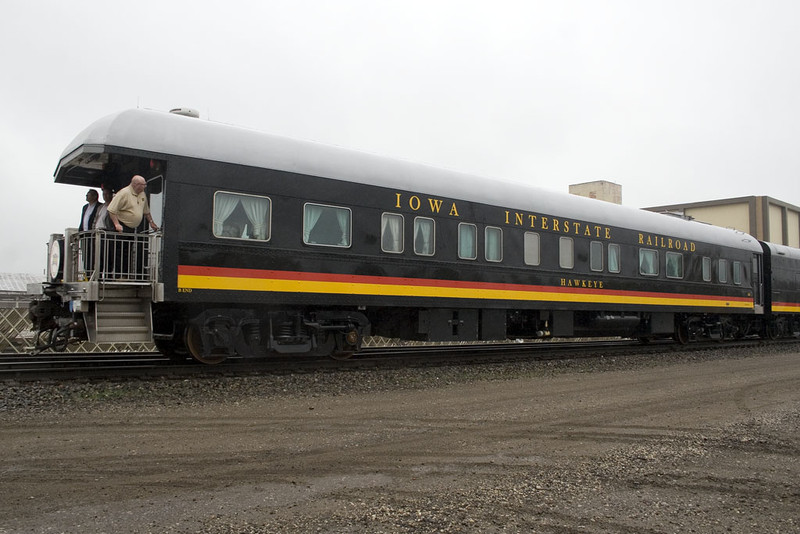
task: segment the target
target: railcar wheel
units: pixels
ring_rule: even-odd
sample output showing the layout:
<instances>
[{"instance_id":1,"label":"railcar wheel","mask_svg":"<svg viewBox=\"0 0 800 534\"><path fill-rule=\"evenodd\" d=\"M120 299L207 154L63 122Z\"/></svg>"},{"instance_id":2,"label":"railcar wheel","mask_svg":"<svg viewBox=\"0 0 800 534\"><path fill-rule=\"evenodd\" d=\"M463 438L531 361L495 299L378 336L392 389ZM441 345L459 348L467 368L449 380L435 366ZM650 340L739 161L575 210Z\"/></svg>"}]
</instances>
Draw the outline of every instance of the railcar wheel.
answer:
<instances>
[{"instance_id":1,"label":"railcar wheel","mask_svg":"<svg viewBox=\"0 0 800 534\"><path fill-rule=\"evenodd\" d=\"M333 359L340 360L346 360L352 358L360 345L361 340L358 331L354 328L345 333L339 333L335 334L335 340L336 344L335 348L330 355Z\"/></svg>"},{"instance_id":2,"label":"railcar wheel","mask_svg":"<svg viewBox=\"0 0 800 534\"><path fill-rule=\"evenodd\" d=\"M781 336L781 325L778 320L772 320L765 326L766 332L766 337L771 340L778 340Z\"/></svg>"},{"instance_id":3,"label":"railcar wheel","mask_svg":"<svg viewBox=\"0 0 800 534\"><path fill-rule=\"evenodd\" d=\"M674 336L674 339L680 344L685 345L697 339L702 333L702 327L700 318L696 317L689 317L685 320L678 323Z\"/></svg>"},{"instance_id":4,"label":"railcar wheel","mask_svg":"<svg viewBox=\"0 0 800 534\"><path fill-rule=\"evenodd\" d=\"M688 329L688 325L686 323L682 323L676 328L674 338L679 344L684 345L688 344L690 340Z\"/></svg>"},{"instance_id":5,"label":"railcar wheel","mask_svg":"<svg viewBox=\"0 0 800 534\"><path fill-rule=\"evenodd\" d=\"M198 362L211 365L218 364L224 361L227 357L227 353L222 349L217 348L207 355L204 354L202 336L199 328L195 325L190 325L186 327L185 338L185 343L190 355Z\"/></svg>"}]
</instances>

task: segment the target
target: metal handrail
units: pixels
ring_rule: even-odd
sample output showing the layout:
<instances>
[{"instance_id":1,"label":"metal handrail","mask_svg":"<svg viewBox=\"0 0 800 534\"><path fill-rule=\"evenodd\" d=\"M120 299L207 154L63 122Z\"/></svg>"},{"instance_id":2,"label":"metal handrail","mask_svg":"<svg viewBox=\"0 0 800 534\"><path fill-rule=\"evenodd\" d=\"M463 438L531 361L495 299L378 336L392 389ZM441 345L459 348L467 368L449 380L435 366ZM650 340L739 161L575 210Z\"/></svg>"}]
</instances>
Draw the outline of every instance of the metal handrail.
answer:
<instances>
[{"instance_id":1,"label":"metal handrail","mask_svg":"<svg viewBox=\"0 0 800 534\"><path fill-rule=\"evenodd\" d=\"M74 280L65 280L65 282L134 282L143 284L158 283L162 232L130 234L98 230L75 232L68 236L70 240L65 251L69 250L67 259L71 262L72 268L69 272L74 273Z\"/></svg>"}]
</instances>

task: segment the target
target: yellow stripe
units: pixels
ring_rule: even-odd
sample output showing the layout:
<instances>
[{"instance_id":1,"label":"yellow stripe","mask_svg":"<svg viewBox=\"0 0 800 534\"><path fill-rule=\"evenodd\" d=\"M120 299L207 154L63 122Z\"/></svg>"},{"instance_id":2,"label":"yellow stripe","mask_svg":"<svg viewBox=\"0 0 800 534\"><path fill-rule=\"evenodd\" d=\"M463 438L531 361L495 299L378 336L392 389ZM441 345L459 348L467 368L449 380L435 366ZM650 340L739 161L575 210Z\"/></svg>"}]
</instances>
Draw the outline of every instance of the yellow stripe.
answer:
<instances>
[{"instance_id":1,"label":"yellow stripe","mask_svg":"<svg viewBox=\"0 0 800 534\"><path fill-rule=\"evenodd\" d=\"M800 313L800 305L773 305L772 309L774 312L791 313Z\"/></svg>"},{"instance_id":2,"label":"yellow stripe","mask_svg":"<svg viewBox=\"0 0 800 534\"><path fill-rule=\"evenodd\" d=\"M638 304L703 307L718 307L751 309L752 303L744 301L728 301L674 297L648 297L625 295L513 290L427 286L295 280L178 275L178 287L182 289L203 289L245 291L368 295L477 299L573 302L586 302L616 304Z\"/></svg>"}]
</instances>

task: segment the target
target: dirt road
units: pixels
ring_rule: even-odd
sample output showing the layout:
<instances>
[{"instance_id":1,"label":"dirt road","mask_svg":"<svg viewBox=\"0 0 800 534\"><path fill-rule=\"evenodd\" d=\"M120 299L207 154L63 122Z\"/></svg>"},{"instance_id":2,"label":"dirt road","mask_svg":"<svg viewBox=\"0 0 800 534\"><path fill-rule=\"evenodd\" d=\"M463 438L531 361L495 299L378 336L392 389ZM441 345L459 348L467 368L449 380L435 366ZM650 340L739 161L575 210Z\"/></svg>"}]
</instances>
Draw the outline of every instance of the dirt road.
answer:
<instances>
[{"instance_id":1,"label":"dirt road","mask_svg":"<svg viewBox=\"0 0 800 534\"><path fill-rule=\"evenodd\" d=\"M557 533L590 532L800 532L800 352L786 351L757 356L676 362L588 372L580 366L560 373L531 372L524 376L413 387L400 383L394 388L343 394L315 390L312 381L303 393L237 394L231 381L230 400L181 399L139 403L133 398L25 415L17 410L0 414L0 532L538 532ZM358 372L346 379L363 380Z\"/></svg>"}]
</instances>

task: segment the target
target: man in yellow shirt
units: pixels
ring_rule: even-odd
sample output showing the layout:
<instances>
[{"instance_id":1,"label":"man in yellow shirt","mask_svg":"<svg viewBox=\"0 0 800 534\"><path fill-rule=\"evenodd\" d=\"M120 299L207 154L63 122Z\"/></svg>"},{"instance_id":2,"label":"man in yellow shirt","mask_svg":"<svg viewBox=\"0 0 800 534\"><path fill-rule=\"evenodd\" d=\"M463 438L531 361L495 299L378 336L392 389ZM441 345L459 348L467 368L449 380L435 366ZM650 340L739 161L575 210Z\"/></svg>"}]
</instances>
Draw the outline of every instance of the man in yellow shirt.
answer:
<instances>
[{"instance_id":1,"label":"man in yellow shirt","mask_svg":"<svg viewBox=\"0 0 800 534\"><path fill-rule=\"evenodd\" d=\"M147 185L145 179L139 175L134 175L129 185L117 192L107 209L108 216L111 220L116 231L125 234L135 234L141 225L142 219L146 218L152 230L158 230L158 227L152 218L144 191ZM114 267L115 277L121 280L148 280L148 270L150 266L145 263L144 241L135 236L119 236L114 238L116 242Z\"/></svg>"},{"instance_id":2,"label":"man in yellow shirt","mask_svg":"<svg viewBox=\"0 0 800 534\"><path fill-rule=\"evenodd\" d=\"M145 179L139 175L134 175L129 185L119 191L108 206L107 211L116 231L126 233L134 233L145 216L152 230L159 230L152 218L144 191L147 185Z\"/></svg>"}]
</instances>

